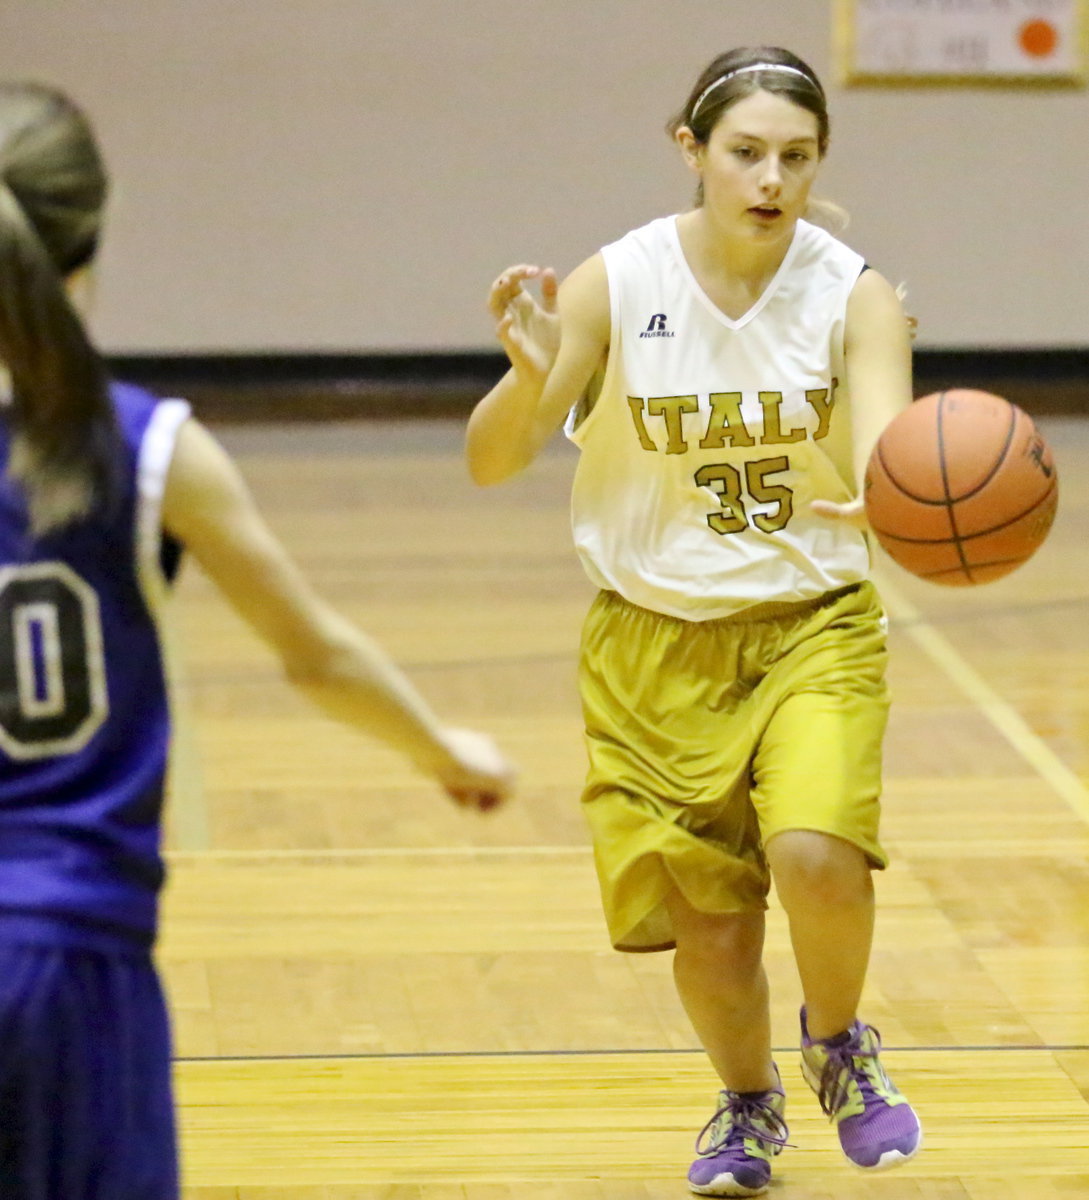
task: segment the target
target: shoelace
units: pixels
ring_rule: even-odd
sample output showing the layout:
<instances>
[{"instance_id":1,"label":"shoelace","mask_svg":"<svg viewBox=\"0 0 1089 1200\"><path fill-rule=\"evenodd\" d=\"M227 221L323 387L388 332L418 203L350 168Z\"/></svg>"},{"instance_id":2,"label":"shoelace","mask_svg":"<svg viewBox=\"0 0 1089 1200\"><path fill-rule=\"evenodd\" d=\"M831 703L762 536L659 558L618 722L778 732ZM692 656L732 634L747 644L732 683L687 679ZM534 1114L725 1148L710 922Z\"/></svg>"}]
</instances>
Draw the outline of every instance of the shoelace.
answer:
<instances>
[{"instance_id":1,"label":"shoelace","mask_svg":"<svg viewBox=\"0 0 1089 1200\"><path fill-rule=\"evenodd\" d=\"M862 1067L856 1067L855 1060L869 1060L876 1064L881 1044L879 1032L870 1026L873 1042L872 1048L863 1049L855 1039L838 1046L826 1048L827 1058L821 1073L818 1099L822 1109L828 1116L832 1117L848 1099L850 1079L854 1078L860 1089L864 1108L876 1095L873 1082L868 1072Z\"/></svg>"},{"instance_id":2,"label":"shoelace","mask_svg":"<svg viewBox=\"0 0 1089 1200\"><path fill-rule=\"evenodd\" d=\"M702 1157L709 1157L719 1153L732 1143L749 1137L770 1143L780 1149L788 1145L788 1129L783 1119L769 1103L756 1097L732 1093L729 1102L716 1111L697 1136L695 1147L697 1154ZM704 1147L704 1138L724 1116L730 1119L725 1136L713 1139Z\"/></svg>"}]
</instances>

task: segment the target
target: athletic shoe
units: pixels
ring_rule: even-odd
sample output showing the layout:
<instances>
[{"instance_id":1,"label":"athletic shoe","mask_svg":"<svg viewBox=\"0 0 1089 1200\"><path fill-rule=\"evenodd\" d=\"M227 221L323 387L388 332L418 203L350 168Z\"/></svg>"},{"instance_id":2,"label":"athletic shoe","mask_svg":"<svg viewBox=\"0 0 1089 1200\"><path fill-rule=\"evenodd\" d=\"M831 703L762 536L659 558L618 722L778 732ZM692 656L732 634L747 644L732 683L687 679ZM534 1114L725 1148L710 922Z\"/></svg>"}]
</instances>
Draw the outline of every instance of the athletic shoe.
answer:
<instances>
[{"instance_id":1,"label":"athletic shoe","mask_svg":"<svg viewBox=\"0 0 1089 1200\"><path fill-rule=\"evenodd\" d=\"M696 1143L697 1158L689 1169L688 1180L691 1190L697 1194L724 1197L746 1197L759 1195L767 1190L771 1174L770 1160L787 1144L788 1131L784 1120L785 1096L780 1083L775 1089L744 1094L722 1089L719 1096L719 1107L698 1136Z\"/></svg>"},{"instance_id":2,"label":"athletic shoe","mask_svg":"<svg viewBox=\"0 0 1089 1200\"><path fill-rule=\"evenodd\" d=\"M803 1076L817 1095L823 1110L836 1125L842 1150L851 1163L862 1169L879 1170L896 1166L912 1158L919 1151L922 1136L920 1123L910 1104L892 1083L879 1060L880 1038L877 1030L856 1020L846 1032L830 1039L816 1040L809 1038L804 1007L801 1011Z\"/></svg>"}]
</instances>

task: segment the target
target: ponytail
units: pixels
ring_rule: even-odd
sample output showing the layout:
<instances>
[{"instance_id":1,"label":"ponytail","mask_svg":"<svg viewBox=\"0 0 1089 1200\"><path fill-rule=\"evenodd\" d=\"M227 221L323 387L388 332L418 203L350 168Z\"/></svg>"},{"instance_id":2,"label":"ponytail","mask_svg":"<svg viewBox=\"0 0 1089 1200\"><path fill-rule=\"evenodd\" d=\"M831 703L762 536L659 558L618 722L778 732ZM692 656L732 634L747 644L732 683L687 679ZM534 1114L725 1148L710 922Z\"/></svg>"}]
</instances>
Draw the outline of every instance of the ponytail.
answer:
<instances>
[{"instance_id":1,"label":"ponytail","mask_svg":"<svg viewBox=\"0 0 1089 1200\"><path fill-rule=\"evenodd\" d=\"M847 210L835 202L826 199L810 197L804 216L807 221L824 229L835 236L841 234L849 224L850 218Z\"/></svg>"},{"instance_id":2,"label":"ponytail","mask_svg":"<svg viewBox=\"0 0 1089 1200\"><path fill-rule=\"evenodd\" d=\"M25 492L32 532L38 537L112 506L118 493L117 430L109 395L106 370L66 292L65 277L93 256L106 182L89 128L79 112L60 95L34 85L0 86L0 360L10 376L10 399L2 414L9 431L8 477L18 482Z\"/></svg>"}]
</instances>

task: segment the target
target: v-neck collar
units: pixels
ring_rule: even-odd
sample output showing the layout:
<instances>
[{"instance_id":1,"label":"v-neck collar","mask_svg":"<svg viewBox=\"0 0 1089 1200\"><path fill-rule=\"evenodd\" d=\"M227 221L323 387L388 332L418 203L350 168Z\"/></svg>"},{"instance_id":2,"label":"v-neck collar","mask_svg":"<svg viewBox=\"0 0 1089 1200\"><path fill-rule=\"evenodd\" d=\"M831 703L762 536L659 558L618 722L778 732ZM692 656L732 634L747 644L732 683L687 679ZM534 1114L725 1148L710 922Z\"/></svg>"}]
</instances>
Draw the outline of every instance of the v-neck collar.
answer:
<instances>
[{"instance_id":1,"label":"v-neck collar","mask_svg":"<svg viewBox=\"0 0 1089 1200\"><path fill-rule=\"evenodd\" d=\"M797 221L790 245L778 269L759 297L749 309L736 320L728 316L707 294L697 279L686 257L680 238L677 224L678 215L669 220L667 228L670 241L681 269L691 285L698 300L720 323L733 330L742 328L756 317L772 299L796 255L800 244L802 221Z\"/></svg>"}]
</instances>

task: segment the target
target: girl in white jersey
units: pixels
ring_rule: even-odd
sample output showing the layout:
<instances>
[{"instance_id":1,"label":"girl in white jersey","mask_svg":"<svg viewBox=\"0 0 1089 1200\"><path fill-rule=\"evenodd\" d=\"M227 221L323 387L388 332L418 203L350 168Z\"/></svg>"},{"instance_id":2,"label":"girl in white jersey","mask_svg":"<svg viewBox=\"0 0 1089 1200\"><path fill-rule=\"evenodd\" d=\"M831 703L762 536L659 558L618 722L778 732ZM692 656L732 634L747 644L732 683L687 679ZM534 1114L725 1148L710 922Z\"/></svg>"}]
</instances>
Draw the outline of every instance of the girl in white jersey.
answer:
<instances>
[{"instance_id":1,"label":"girl in white jersey","mask_svg":"<svg viewBox=\"0 0 1089 1200\"><path fill-rule=\"evenodd\" d=\"M804 218L829 131L825 94L811 67L786 50L764 47L732 50L707 66L670 130L700 185L695 208L637 229L586 261L559 287L550 268L511 266L493 285L489 302L512 369L475 409L468 430L469 467L478 484L497 483L527 466L562 422L582 452L572 495L578 555L600 592L584 628L580 681L591 762L584 796L610 935L619 950L675 949L674 970L680 997L724 1086L687 1177L694 1192L745 1197L767 1189L773 1158L787 1142L782 1084L771 1056L767 979L761 962L766 902L771 877L786 910L805 1000L801 1015L802 1071L837 1129L844 1154L863 1169L893 1166L915 1155L921 1141L918 1119L878 1062L878 1034L856 1016L871 946L874 907L871 869L886 865L877 834L881 745L887 713L884 617L870 583L860 482L869 452L886 423L911 400L910 331L893 288L849 248ZM539 301L525 289L538 279Z\"/></svg>"}]
</instances>

